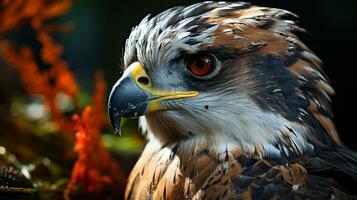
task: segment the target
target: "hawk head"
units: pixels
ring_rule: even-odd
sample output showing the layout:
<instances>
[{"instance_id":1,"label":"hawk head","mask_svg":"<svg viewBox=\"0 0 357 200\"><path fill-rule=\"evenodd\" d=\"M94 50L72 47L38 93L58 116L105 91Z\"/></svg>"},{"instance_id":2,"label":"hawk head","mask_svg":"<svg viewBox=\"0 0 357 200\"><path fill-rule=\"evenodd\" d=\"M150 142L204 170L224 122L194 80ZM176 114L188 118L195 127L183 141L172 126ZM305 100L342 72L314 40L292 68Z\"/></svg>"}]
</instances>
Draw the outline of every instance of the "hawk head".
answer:
<instances>
[{"instance_id":1,"label":"hawk head","mask_svg":"<svg viewBox=\"0 0 357 200\"><path fill-rule=\"evenodd\" d=\"M189 141L193 143L204 140L210 146L223 151L233 146L238 146L245 151L267 155L279 156L304 153L313 150L316 145L340 144L340 141L331 119L332 115L329 103L329 95L334 93L327 78L321 68L321 61L299 39L295 33L305 31L296 24L297 15L281 9L261 7L242 2L233 3L227 2L211 2L207 1L184 7L175 7L165 11L154 17L147 16L132 31L126 42L124 57L125 72L113 87L109 99L109 115L116 132L120 133L120 121L121 117L132 118L139 118L140 126L150 140L155 140L163 145L179 141Z\"/></svg>"}]
</instances>

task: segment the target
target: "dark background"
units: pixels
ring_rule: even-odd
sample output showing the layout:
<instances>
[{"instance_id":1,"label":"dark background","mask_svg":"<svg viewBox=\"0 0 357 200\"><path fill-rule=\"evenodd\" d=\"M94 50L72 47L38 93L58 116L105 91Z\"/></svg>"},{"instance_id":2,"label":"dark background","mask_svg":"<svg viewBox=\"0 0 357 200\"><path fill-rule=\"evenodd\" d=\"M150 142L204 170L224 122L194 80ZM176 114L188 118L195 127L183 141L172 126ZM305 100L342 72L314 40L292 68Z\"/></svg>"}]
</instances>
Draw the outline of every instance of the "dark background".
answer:
<instances>
[{"instance_id":1,"label":"dark background","mask_svg":"<svg viewBox=\"0 0 357 200\"><path fill-rule=\"evenodd\" d=\"M342 140L351 148L357 149L354 144L356 103L354 98L357 87L355 82L356 54L357 40L355 30L357 30L357 0L255 0L251 3L263 6L282 8L294 12L300 16L300 25L312 34L303 38L305 43L324 61L324 70L330 78L336 91L332 104L335 115L335 121ZM65 58L69 60L72 68L82 88L91 89L94 71L100 68L104 70L109 86L113 85L119 74L118 65L122 54L125 41L130 33L132 27L138 24L143 17L150 13L156 14L170 7L180 5L188 5L199 1L179 0L133 1L113 0L109 1L77 0L72 10L65 18L75 24L75 29L59 38L65 45Z\"/></svg>"}]
</instances>

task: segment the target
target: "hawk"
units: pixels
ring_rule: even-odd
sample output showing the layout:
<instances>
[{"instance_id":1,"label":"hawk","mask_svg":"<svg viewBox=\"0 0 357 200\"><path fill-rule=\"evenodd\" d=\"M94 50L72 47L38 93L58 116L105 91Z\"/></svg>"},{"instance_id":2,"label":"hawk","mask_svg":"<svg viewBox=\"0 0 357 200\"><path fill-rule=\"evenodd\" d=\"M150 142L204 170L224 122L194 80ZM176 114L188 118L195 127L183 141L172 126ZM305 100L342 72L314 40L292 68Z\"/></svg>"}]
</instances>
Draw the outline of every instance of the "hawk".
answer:
<instances>
[{"instance_id":1,"label":"hawk","mask_svg":"<svg viewBox=\"0 0 357 200\"><path fill-rule=\"evenodd\" d=\"M139 118L139 127L148 140L146 147L130 174L125 195L125 199L344 199L352 199L356 193L353 189L357 179L357 154L343 145L333 123L329 97L334 91L321 67L322 62L297 36L303 29L297 25L297 16L289 11L273 8L255 6L244 2L217 2L207 1L184 7L174 7L154 16L147 16L133 29L125 45L123 74L113 87L109 97L108 108L110 119L116 133L120 135L120 126L121 118Z\"/></svg>"}]
</instances>

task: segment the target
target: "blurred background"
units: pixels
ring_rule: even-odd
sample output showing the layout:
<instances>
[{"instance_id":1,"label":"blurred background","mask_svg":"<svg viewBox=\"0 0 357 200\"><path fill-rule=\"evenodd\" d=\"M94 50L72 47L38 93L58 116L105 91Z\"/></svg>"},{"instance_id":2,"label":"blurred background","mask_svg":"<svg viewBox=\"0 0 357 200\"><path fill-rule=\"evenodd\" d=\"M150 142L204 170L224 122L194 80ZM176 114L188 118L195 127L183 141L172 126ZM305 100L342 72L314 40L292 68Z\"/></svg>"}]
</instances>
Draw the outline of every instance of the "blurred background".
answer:
<instances>
[{"instance_id":1,"label":"blurred background","mask_svg":"<svg viewBox=\"0 0 357 200\"><path fill-rule=\"evenodd\" d=\"M119 66L125 42L133 26L137 25L147 14L156 14L172 6L187 5L197 2L190 0L158 0L144 1L108 0L104 1L84 0L67 1L69 5L61 5L52 12L62 8L63 12L45 19L48 24L65 24L64 26L50 31L51 41L61 46L62 50L56 58L67 63L67 70L77 89L66 89L63 96L56 95L53 100L61 105L59 121L66 120L73 122L74 132L87 132L83 128L91 116L104 115L106 98L111 87L120 76ZM45 191L51 191L56 198L63 190L67 191L66 197L77 197L83 195L80 188L72 186L81 181L86 188L82 191L94 190L104 192L103 188L95 188L88 179L92 175L76 174L74 169L80 165L80 150L72 148L80 142L80 136L72 134L69 142L60 134L52 134L52 132L71 132L71 128L52 127L42 107L48 97L39 90L26 89L23 84L27 68L11 67L10 56L3 52L5 59L0 58L0 156L0 164L8 167L0 169L0 174L4 172L17 176L9 166L14 166L14 170L26 171L33 180L30 185L15 184L14 187L33 188L41 188ZM355 70L356 66L355 62L357 41L356 33L357 27L357 0L253 0L252 3L264 6L282 8L293 12L300 16L300 25L312 34L303 36L304 41L324 62L324 68L336 91L332 105L335 116L335 121L339 134L346 145L357 151L357 147L354 143L356 103L354 98L357 88ZM111 129L105 121L92 128L101 142L97 144L108 157L106 163L119 163L116 169L120 168L121 173L124 178L138 157L145 143L136 130L136 121L126 123L122 138L114 137ZM35 21L31 19L11 29L0 32L0 40L10 42L14 49L20 49L24 44L32 49L34 61L38 63L39 73L47 73L55 64L47 61L42 50L45 45L48 27L35 25ZM111 185L115 180L106 181L105 176L110 176L113 172L103 170L100 166L96 166L101 182ZM54 89L61 91L60 78L55 74L59 71L51 73L52 78L46 80L50 86L55 79ZM9 8L10 1L2 0L0 13ZM100 102L103 108L95 108L95 102ZM39 194L35 194L44 199L53 197ZM32 3L37 2L44 4L45 0L33 0ZM7 43L3 45L5 52L9 52ZM93 113L85 109L92 104ZM107 91L100 87L107 82ZM28 133L18 134L18 132L29 132L30 136L24 136ZM102 96L92 95L99 92L103 92ZM77 117L73 121L71 116L77 113ZM7 184L0 181L0 187ZM10 19L1 18L3 22ZM50 142L55 139L56 143Z\"/></svg>"}]
</instances>

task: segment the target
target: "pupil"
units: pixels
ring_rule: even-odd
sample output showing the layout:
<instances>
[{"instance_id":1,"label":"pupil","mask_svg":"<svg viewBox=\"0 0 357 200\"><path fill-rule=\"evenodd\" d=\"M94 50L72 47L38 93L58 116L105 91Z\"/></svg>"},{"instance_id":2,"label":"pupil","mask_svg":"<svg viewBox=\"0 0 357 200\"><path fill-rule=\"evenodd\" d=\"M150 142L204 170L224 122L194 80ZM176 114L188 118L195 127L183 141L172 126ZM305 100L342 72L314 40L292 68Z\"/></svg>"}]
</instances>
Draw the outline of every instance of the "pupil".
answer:
<instances>
[{"instance_id":1,"label":"pupil","mask_svg":"<svg viewBox=\"0 0 357 200\"><path fill-rule=\"evenodd\" d=\"M197 61L196 66L201 69L202 68L204 67L206 63L205 60L200 59L200 60Z\"/></svg>"}]
</instances>

